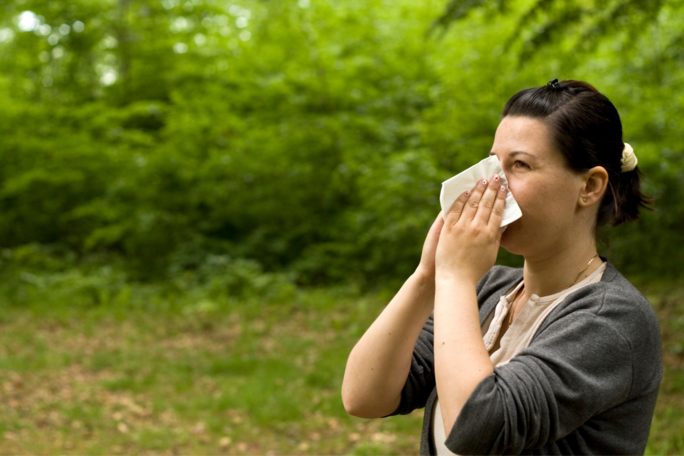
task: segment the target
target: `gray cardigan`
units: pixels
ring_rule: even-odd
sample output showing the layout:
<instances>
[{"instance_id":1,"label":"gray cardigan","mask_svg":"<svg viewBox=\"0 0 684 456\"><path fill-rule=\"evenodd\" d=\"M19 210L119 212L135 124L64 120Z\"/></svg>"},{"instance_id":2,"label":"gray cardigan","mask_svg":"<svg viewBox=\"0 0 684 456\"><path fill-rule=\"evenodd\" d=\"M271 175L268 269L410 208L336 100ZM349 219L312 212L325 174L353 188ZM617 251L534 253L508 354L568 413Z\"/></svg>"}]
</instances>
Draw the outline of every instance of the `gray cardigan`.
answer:
<instances>
[{"instance_id":1,"label":"gray cardigan","mask_svg":"<svg viewBox=\"0 0 684 456\"><path fill-rule=\"evenodd\" d=\"M529 346L479 384L468 399L445 443L450 450L460 455L491 454L644 454L662 374L661 338L658 322L650 303L609 262L600 282L586 286L569 295L546 319L535 334ZM410 372L401 395L401 403L393 415L409 413L418 408L425 408L420 453L426 455L435 453L430 431L431 412L436 396L433 353L433 319L430 315L415 346ZM495 266L478 283L477 292L481 324L496 306L501 296L522 279L522 270Z\"/></svg>"}]
</instances>

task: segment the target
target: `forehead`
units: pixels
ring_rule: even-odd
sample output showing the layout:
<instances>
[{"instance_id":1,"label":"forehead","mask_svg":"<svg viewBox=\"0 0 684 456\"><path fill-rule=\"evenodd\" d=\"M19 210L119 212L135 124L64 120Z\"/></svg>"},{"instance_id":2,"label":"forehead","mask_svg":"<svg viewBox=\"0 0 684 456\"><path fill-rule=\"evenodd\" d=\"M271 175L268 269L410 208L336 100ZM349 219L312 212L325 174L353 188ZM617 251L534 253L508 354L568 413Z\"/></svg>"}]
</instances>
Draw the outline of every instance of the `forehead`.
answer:
<instances>
[{"instance_id":1,"label":"forehead","mask_svg":"<svg viewBox=\"0 0 684 456\"><path fill-rule=\"evenodd\" d=\"M527 117L514 117L506 116L501 122L497 129L492 149L492 153L497 155L500 159L507 155L517 151L534 155L540 158L545 158L549 159L560 158L560 154L556 152L551 139L548 127L540 120Z\"/></svg>"}]
</instances>

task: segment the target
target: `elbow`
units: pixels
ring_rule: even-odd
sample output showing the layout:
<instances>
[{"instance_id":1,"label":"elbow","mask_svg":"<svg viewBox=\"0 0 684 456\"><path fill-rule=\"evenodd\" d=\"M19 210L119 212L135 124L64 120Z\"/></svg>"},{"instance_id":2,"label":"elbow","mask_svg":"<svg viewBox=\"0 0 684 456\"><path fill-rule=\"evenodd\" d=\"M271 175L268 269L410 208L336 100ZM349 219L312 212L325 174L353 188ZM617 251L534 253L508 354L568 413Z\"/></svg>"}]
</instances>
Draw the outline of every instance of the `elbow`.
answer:
<instances>
[{"instance_id":1,"label":"elbow","mask_svg":"<svg viewBox=\"0 0 684 456\"><path fill-rule=\"evenodd\" d=\"M343 401L344 406L345 410L349 415L360 418L369 419L380 418L386 415L376 413L372 410L366 407L360 406L357 404L352 403Z\"/></svg>"},{"instance_id":2,"label":"elbow","mask_svg":"<svg viewBox=\"0 0 684 456\"><path fill-rule=\"evenodd\" d=\"M380 404L370 398L364 398L359 395L349 391L343 387L342 390L342 402L346 412L352 416L368 419L379 418L389 415L399 406L399 400L397 400L393 408L391 403L389 407L384 404Z\"/></svg>"},{"instance_id":3,"label":"elbow","mask_svg":"<svg viewBox=\"0 0 684 456\"><path fill-rule=\"evenodd\" d=\"M346 413L352 416L362 418L370 418L364 411L362 407L360 407L355 403L348 400L343 399L343 403Z\"/></svg>"},{"instance_id":4,"label":"elbow","mask_svg":"<svg viewBox=\"0 0 684 456\"><path fill-rule=\"evenodd\" d=\"M349 415L361 418L374 418L370 416L369 417L367 412L364 408L363 401L358 400L358 397L354 395L348 391L343 386L341 395L342 397L342 402L345 410Z\"/></svg>"}]
</instances>

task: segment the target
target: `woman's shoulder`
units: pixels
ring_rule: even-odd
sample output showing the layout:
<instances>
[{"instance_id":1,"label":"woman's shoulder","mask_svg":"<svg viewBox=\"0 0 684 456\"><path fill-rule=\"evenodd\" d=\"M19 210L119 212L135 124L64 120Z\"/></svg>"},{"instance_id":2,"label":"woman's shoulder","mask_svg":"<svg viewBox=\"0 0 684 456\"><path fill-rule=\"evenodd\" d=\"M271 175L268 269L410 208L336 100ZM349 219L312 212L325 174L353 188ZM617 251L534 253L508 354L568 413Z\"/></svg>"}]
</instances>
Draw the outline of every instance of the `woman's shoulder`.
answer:
<instances>
[{"instance_id":1,"label":"woman's shoulder","mask_svg":"<svg viewBox=\"0 0 684 456\"><path fill-rule=\"evenodd\" d=\"M581 288L566 297L562 303L549 314L535 336L548 337L559 330L568 331L580 338L583 350L594 350L600 346L605 346L607 340L616 362L620 359L617 347L622 347L622 354L628 356L633 369L632 392L657 390L662 373L660 326L654 309L645 297L609 262L600 281Z\"/></svg>"},{"instance_id":2,"label":"woman's shoulder","mask_svg":"<svg viewBox=\"0 0 684 456\"><path fill-rule=\"evenodd\" d=\"M566 297L563 303L551 312L545 321L543 327L559 323L563 325L581 325L583 321L592 322L621 338L629 346L632 353L639 353L653 355L659 354L661 343L659 322L653 307L640 291L625 278L615 267L612 263L608 262L606 269L600 281L583 287Z\"/></svg>"},{"instance_id":3,"label":"woman's shoulder","mask_svg":"<svg viewBox=\"0 0 684 456\"><path fill-rule=\"evenodd\" d=\"M610 263L608 263L604 276L597 286L601 293L601 301L596 310L597 315L607 320L627 338L637 343L641 343L646 339L651 339L660 343L660 329L657 316L652 305L641 292Z\"/></svg>"},{"instance_id":4,"label":"woman's shoulder","mask_svg":"<svg viewBox=\"0 0 684 456\"><path fill-rule=\"evenodd\" d=\"M584 301L596 315L611 319L617 317L619 322L629 321L628 316L642 324L647 323L657 326L657 317L651 304L639 290L626 278L622 275L612 263L607 262L606 268L600 281L577 291L574 301Z\"/></svg>"}]
</instances>

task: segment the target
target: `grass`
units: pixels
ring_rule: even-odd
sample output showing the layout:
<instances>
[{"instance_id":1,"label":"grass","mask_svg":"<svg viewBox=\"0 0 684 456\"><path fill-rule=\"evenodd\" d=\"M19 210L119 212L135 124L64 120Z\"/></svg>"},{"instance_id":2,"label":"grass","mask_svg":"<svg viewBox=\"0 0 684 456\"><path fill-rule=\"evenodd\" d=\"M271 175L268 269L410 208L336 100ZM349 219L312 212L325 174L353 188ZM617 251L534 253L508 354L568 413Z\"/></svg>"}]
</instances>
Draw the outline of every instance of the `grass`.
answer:
<instances>
[{"instance_id":1,"label":"grass","mask_svg":"<svg viewBox=\"0 0 684 456\"><path fill-rule=\"evenodd\" d=\"M114 296L106 305L88 304L67 305L68 296L52 305L36 301L37 295L14 295L21 303L5 302L0 309L0 454L418 454L422 410L408 416L379 420L363 420L346 415L339 394L345 360L352 346L382 308L388 296L361 295L342 289L296 291L285 300L273 299L263 302L253 298L237 301L205 295L185 295L175 300L159 292L143 295L156 306L125 305L124 298ZM684 454L684 335L684 289L664 286L645 291L661 318L666 369L646 454ZM129 288L125 299L135 300Z\"/></svg>"},{"instance_id":2,"label":"grass","mask_svg":"<svg viewBox=\"0 0 684 456\"><path fill-rule=\"evenodd\" d=\"M652 290L646 289L645 294L654 306L660 322L663 342L664 375L660 390L646 454L651 455L676 454L684 454L684 388L684 288L680 285L662 285Z\"/></svg>"},{"instance_id":3,"label":"grass","mask_svg":"<svg viewBox=\"0 0 684 456\"><path fill-rule=\"evenodd\" d=\"M370 421L347 416L338 397L347 353L381 306L379 299L344 296L332 290L296 295L290 302L264 304L254 301L229 305L199 306L200 310L189 312L174 308L158 311L128 309L124 312L100 306L74 308L35 306L4 306L0 326L0 454L411 454L418 450L421 413L395 419Z\"/></svg>"}]
</instances>

